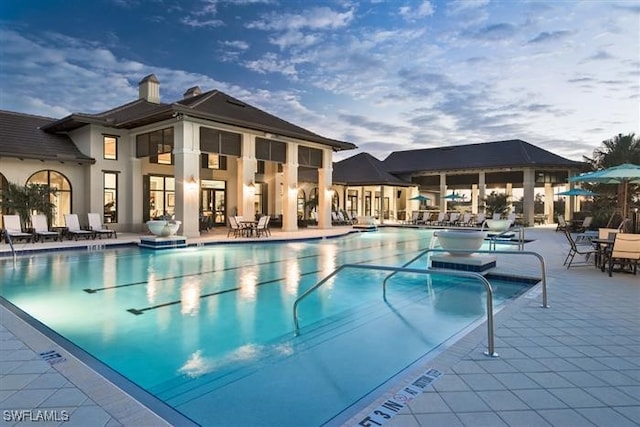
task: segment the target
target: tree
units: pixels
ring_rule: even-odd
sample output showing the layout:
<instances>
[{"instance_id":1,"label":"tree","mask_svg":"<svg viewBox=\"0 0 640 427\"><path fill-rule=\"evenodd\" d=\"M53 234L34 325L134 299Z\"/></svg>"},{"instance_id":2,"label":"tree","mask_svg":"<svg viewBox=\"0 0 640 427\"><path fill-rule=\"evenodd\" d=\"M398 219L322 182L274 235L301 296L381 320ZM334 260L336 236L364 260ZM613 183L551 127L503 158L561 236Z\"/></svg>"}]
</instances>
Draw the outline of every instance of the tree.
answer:
<instances>
[{"instance_id":1,"label":"tree","mask_svg":"<svg viewBox=\"0 0 640 427\"><path fill-rule=\"evenodd\" d=\"M497 193L493 190L488 196L483 199L487 216L490 217L497 213L503 215L509 211L509 196L503 193Z\"/></svg>"},{"instance_id":2,"label":"tree","mask_svg":"<svg viewBox=\"0 0 640 427\"><path fill-rule=\"evenodd\" d=\"M612 138L602 142L602 146L595 149L592 158L584 156L584 160L590 165L592 170L594 171L619 165L625 163L640 164L640 138L636 137L634 132L626 135L620 134ZM613 212L616 204L616 200L620 201L623 196L623 192L622 185L615 186L610 184L585 184L586 188L598 194L593 201L593 214L596 223L604 225ZM640 203L640 185L629 184L627 196L628 198L627 202L629 206Z\"/></svg>"},{"instance_id":3,"label":"tree","mask_svg":"<svg viewBox=\"0 0 640 427\"><path fill-rule=\"evenodd\" d=\"M20 216L21 221L26 227L30 222L30 216L33 212L44 214L50 223L56 207L54 203L50 200L57 192L57 190L47 185L39 184L28 184L23 187L17 184L12 183L8 183L0 199L0 207L6 214L16 214Z\"/></svg>"}]
</instances>

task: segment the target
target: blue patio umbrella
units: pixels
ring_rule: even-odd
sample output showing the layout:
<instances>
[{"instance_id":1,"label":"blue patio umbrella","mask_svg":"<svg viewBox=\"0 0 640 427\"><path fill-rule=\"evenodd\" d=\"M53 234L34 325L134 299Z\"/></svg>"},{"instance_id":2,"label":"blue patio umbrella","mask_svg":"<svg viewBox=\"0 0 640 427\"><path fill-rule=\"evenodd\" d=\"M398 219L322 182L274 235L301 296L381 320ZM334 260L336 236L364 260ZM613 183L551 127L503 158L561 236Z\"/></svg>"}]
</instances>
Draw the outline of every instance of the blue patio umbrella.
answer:
<instances>
[{"instance_id":1,"label":"blue patio umbrella","mask_svg":"<svg viewBox=\"0 0 640 427\"><path fill-rule=\"evenodd\" d=\"M467 196L453 192L455 193L453 193L443 197L443 199L452 200L456 200L463 199Z\"/></svg>"},{"instance_id":2,"label":"blue patio umbrella","mask_svg":"<svg viewBox=\"0 0 640 427\"><path fill-rule=\"evenodd\" d=\"M628 209L627 202L628 184L631 183L640 184L640 165L627 163L604 169L582 174L569 179L570 182L586 182L612 184L622 184L622 195L621 206L622 213L625 217Z\"/></svg>"},{"instance_id":3,"label":"blue patio umbrella","mask_svg":"<svg viewBox=\"0 0 640 427\"><path fill-rule=\"evenodd\" d=\"M573 188L573 189L557 193L557 195L562 196L586 196L584 197L594 196L598 194L591 191L579 188Z\"/></svg>"},{"instance_id":4,"label":"blue patio umbrella","mask_svg":"<svg viewBox=\"0 0 640 427\"><path fill-rule=\"evenodd\" d=\"M410 200L416 200L422 202L429 200L430 200L430 198L422 195L418 195L409 199Z\"/></svg>"}]
</instances>

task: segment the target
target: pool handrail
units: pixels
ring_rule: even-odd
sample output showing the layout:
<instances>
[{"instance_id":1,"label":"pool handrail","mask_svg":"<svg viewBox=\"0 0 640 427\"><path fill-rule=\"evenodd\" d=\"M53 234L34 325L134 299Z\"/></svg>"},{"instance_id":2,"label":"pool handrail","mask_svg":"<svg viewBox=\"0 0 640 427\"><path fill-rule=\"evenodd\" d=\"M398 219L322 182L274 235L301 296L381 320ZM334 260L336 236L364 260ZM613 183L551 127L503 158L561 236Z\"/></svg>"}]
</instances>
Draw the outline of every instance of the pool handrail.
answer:
<instances>
[{"instance_id":1,"label":"pool handrail","mask_svg":"<svg viewBox=\"0 0 640 427\"><path fill-rule=\"evenodd\" d=\"M396 272L400 271L408 273L425 274L435 274L475 278L479 279L484 286L487 292L487 319L488 341L488 347L485 355L492 357L499 357L495 351L494 336L493 307L493 291L491 285L485 277L478 273L453 270L439 269L422 269L364 264L343 264L337 268L331 273L320 281L315 285L307 290L295 300L293 308L294 332L295 336L300 336L300 331L298 317L298 305L302 300L344 269L349 268ZM383 290L383 294L387 291Z\"/></svg>"},{"instance_id":2,"label":"pool handrail","mask_svg":"<svg viewBox=\"0 0 640 427\"><path fill-rule=\"evenodd\" d=\"M501 244L511 244L511 242L507 243L500 240L500 237L503 237L515 231L518 232L518 236L517 243L518 250L522 251L524 248L524 240L525 236L524 233L525 227L514 227L516 228L511 228L503 231L497 234L492 234L494 235L489 236L489 249L496 249L498 241L503 243Z\"/></svg>"},{"instance_id":3,"label":"pool handrail","mask_svg":"<svg viewBox=\"0 0 640 427\"><path fill-rule=\"evenodd\" d=\"M532 251L516 251L494 250L447 250L441 249L429 248L422 251L410 261L404 264L405 267L423 256L433 252L444 253L449 253L451 252L463 254L483 253L490 254L528 255L533 255L539 259L541 266L542 296L542 303L541 308L550 308L548 303L546 273L546 265L543 257L539 253ZM394 272L385 278L383 282L383 299L386 294L386 283L388 279L394 275Z\"/></svg>"},{"instance_id":4,"label":"pool handrail","mask_svg":"<svg viewBox=\"0 0 640 427\"><path fill-rule=\"evenodd\" d=\"M17 257L13 243L11 235L8 231L5 231L6 240L10 247L12 252L14 268L16 267L17 259Z\"/></svg>"}]
</instances>

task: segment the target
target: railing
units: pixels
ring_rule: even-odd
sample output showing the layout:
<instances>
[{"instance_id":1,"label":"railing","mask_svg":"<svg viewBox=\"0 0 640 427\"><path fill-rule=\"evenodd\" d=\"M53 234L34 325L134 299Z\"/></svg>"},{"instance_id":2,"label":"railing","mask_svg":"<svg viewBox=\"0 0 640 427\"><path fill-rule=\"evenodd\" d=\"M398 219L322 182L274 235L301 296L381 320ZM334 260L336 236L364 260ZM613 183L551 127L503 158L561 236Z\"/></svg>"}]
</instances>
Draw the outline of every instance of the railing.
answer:
<instances>
[{"instance_id":1,"label":"railing","mask_svg":"<svg viewBox=\"0 0 640 427\"><path fill-rule=\"evenodd\" d=\"M422 251L410 261L403 266L406 266L416 261L423 256L433 252L443 253L447 253L451 252L463 254L472 254L476 253L497 254L522 255L533 255L539 259L541 266L542 296L542 308L549 308L547 293L546 268L544 258L536 252L528 251L513 251L491 250L454 250L456 251L430 248ZM383 296L386 292L386 282L392 275L387 276L383 282Z\"/></svg>"},{"instance_id":2,"label":"railing","mask_svg":"<svg viewBox=\"0 0 640 427\"><path fill-rule=\"evenodd\" d=\"M493 305L493 290L488 280L478 273L436 269L420 269L399 267L357 264L343 264L311 288L306 291L299 297L295 301L293 307L293 316L295 331L295 336L300 336L300 331L298 317L298 305L302 300L344 269L349 268L383 271L401 272L423 274L435 274L464 277L476 278L482 282L487 292L487 317L488 339L488 348L485 354L492 357L499 357L495 351L494 340ZM383 284L383 294L386 301L386 281Z\"/></svg>"},{"instance_id":3,"label":"railing","mask_svg":"<svg viewBox=\"0 0 640 427\"><path fill-rule=\"evenodd\" d=\"M13 258L14 268L16 267L17 259L16 253L15 250L10 233L7 231L5 231L6 238L9 245L10 246Z\"/></svg>"},{"instance_id":4,"label":"railing","mask_svg":"<svg viewBox=\"0 0 640 427\"><path fill-rule=\"evenodd\" d=\"M508 244L514 244L511 242L506 242L500 239L514 232L518 232L518 238L516 244L520 252L524 250L524 243L525 238L524 233L524 227L517 227L500 232L489 237L489 249L496 249L497 243Z\"/></svg>"}]
</instances>

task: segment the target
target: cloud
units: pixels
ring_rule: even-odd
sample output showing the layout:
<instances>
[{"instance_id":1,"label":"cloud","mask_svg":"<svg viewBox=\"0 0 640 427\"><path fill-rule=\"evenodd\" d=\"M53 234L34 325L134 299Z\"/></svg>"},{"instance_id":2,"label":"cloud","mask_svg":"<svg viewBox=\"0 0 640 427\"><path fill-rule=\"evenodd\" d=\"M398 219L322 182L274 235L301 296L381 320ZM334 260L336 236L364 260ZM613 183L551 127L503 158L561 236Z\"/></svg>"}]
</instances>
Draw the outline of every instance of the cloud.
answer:
<instances>
[{"instance_id":1,"label":"cloud","mask_svg":"<svg viewBox=\"0 0 640 427\"><path fill-rule=\"evenodd\" d=\"M474 11L478 9L483 8L491 2L488 0L455 0L447 3L447 9L448 13L452 14L456 14L465 13L469 11Z\"/></svg>"},{"instance_id":2,"label":"cloud","mask_svg":"<svg viewBox=\"0 0 640 427\"><path fill-rule=\"evenodd\" d=\"M505 23L496 23L481 28L474 31L470 31L465 34L467 38L486 40L491 41L503 41L511 39L517 32L517 28L513 24Z\"/></svg>"},{"instance_id":3,"label":"cloud","mask_svg":"<svg viewBox=\"0 0 640 427\"><path fill-rule=\"evenodd\" d=\"M317 30L331 30L347 26L354 16L354 10L350 9L344 12L337 12L327 7L315 7L298 14L288 13L283 14L271 13L259 20L253 21L246 24L247 28L253 29L283 31L304 30L302 29Z\"/></svg>"},{"instance_id":4,"label":"cloud","mask_svg":"<svg viewBox=\"0 0 640 427\"><path fill-rule=\"evenodd\" d=\"M614 58L614 56L607 52L602 50L599 50L594 54L584 59L586 60L583 61L602 61L612 59Z\"/></svg>"},{"instance_id":5,"label":"cloud","mask_svg":"<svg viewBox=\"0 0 640 427\"><path fill-rule=\"evenodd\" d=\"M567 38L572 33L569 31L558 31L548 32L544 31L546 32L542 32L528 42L528 43L532 44L549 42L558 41Z\"/></svg>"},{"instance_id":6,"label":"cloud","mask_svg":"<svg viewBox=\"0 0 640 427\"><path fill-rule=\"evenodd\" d=\"M407 6L400 7L398 12L405 20L410 21L414 21L420 18L431 16L435 13L435 9L429 0L423 2L414 8Z\"/></svg>"},{"instance_id":7,"label":"cloud","mask_svg":"<svg viewBox=\"0 0 640 427\"><path fill-rule=\"evenodd\" d=\"M224 47L233 49L238 50L245 50L249 49L250 46L248 42L241 40L235 40L233 41L220 41L219 44Z\"/></svg>"},{"instance_id":8,"label":"cloud","mask_svg":"<svg viewBox=\"0 0 640 427\"><path fill-rule=\"evenodd\" d=\"M261 58L256 60L244 61L244 67L261 74L272 73L278 73L289 77L293 79L297 79L297 72L294 64L279 58L274 53L267 53Z\"/></svg>"},{"instance_id":9,"label":"cloud","mask_svg":"<svg viewBox=\"0 0 640 427\"><path fill-rule=\"evenodd\" d=\"M225 25L223 21L218 19L199 19L196 17L185 17L181 19L181 23L188 26L196 28L200 28L205 27L213 28L220 27Z\"/></svg>"}]
</instances>

